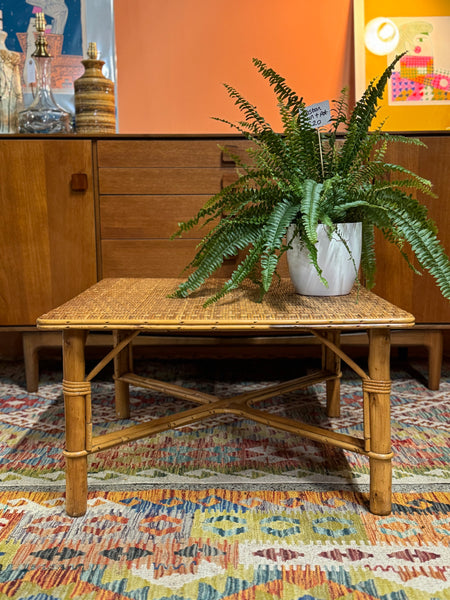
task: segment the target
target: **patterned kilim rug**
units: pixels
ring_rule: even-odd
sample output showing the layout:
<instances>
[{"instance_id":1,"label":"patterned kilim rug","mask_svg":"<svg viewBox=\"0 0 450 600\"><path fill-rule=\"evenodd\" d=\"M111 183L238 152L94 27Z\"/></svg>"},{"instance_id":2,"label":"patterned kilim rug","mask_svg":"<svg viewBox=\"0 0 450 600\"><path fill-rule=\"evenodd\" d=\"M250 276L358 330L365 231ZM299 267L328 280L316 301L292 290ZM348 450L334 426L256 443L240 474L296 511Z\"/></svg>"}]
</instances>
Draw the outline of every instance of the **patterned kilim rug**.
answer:
<instances>
[{"instance_id":1,"label":"patterned kilim rug","mask_svg":"<svg viewBox=\"0 0 450 600\"><path fill-rule=\"evenodd\" d=\"M91 492L87 515L73 520L65 515L62 496L58 493L6 492L0 495L3 512L0 521L0 598L12 600L74 599L95 600L365 600L444 600L450 598L450 495L443 493L394 493L393 514L388 517L377 517L367 512L365 494L350 492L239 491L215 489L211 490L148 490L137 492Z\"/></svg>"},{"instance_id":2,"label":"patterned kilim rug","mask_svg":"<svg viewBox=\"0 0 450 600\"><path fill-rule=\"evenodd\" d=\"M224 486L230 489L348 489L367 491L368 477L368 460L364 457L248 421L237 421L225 414L212 420L107 450L90 457L89 484L91 490L130 490L154 487L198 489ZM0 366L0 484L1 489L47 491L64 489L63 454L64 420L60 362L42 367L38 393L26 394L23 364L3 362ZM450 480L449 418L450 414L450 362L444 365L440 391L430 391L425 384L426 364L419 361L411 365L394 364L392 371L392 434L394 454L393 471L394 491L438 490ZM219 396L231 395L272 382L300 376L299 370L306 371L309 366L293 360L251 361L155 361L139 364L137 370L152 377L194 387ZM349 371L343 371L341 418L328 420L325 413L322 385L271 399L264 405L278 415L287 415L353 435L362 435L361 381ZM114 391L110 373L104 373L93 383L93 409L95 433L102 434L130 423L116 421L113 402ZM132 388L132 424L187 408L193 405L147 390Z\"/></svg>"},{"instance_id":3,"label":"patterned kilim rug","mask_svg":"<svg viewBox=\"0 0 450 600\"><path fill-rule=\"evenodd\" d=\"M86 516L72 520L64 512L62 447L64 423L60 365L45 365L38 394L26 394L22 363L0 363L0 599L10 600L81 599L90 600L283 600L442 600L450 598L450 536L449 447L450 364L445 364L440 392L432 392L424 386L424 363L411 366L394 366L392 404L393 444L395 452L393 513L387 517L373 516L367 509L368 466L364 458L245 421L239 423L225 417L106 451L90 457L89 504ZM308 366L297 361L211 361L175 363L153 361L142 366L142 373L224 396L280 379L298 376ZM329 421L324 413L323 385L267 401L268 409L357 435L361 430L360 381L344 371L342 417ZM183 403L150 391L132 390L133 423L179 410ZM125 424L115 421L109 375L94 383L94 412L98 434Z\"/></svg>"}]
</instances>

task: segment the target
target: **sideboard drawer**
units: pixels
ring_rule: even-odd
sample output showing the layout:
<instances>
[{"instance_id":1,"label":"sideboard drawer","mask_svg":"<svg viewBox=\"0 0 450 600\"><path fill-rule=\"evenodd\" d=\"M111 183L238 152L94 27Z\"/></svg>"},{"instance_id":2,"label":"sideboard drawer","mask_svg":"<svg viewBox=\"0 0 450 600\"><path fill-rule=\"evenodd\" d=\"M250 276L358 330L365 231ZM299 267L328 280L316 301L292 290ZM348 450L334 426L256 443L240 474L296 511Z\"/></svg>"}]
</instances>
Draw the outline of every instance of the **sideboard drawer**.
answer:
<instances>
[{"instance_id":1,"label":"sideboard drawer","mask_svg":"<svg viewBox=\"0 0 450 600\"><path fill-rule=\"evenodd\" d=\"M97 146L98 164L100 168L139 168L178 167L182 168L197 167L206 168L210 167L217 168L228 165L233 162L228 153L223 151L222 147L228 148L233 154L241 156L251 144L245 140L229 140L217 138L209 140L124 140L99 140Z\"/></svg>"},{"instance_id":2,"label":"sideboard drawer","mask_svg":"<svg viewBox=\"0 0 450 600\"><path fill-rule=\"evenodd\" d=\"M215 194L221 189L223 176L227 169L213 168L99 168L99 190L100 194L191 194Z\"/></svg>"},{"instance_id":3,"label":"sideboard drawer","mask_svg":"<svg viewBox=\"0 0 450 600\"><path fill-rule=\"evenodd\" d=\"M103 277L185 277L188 275L182 271L186 266L193 259L198 240L187 240L139 239L131 240L102 240L103 270ZM231 260L216 275L220 277L228 277L236 266L236 262Z\"/></svg>"},{"instance_id":4,"label":"sideboard drawer","mask_svg":"<svg viewBox=\"0 0 450 600\"><path fill-rule=\"evenodd\" d=\"M105 195L100 197L100 213L101 235L102 239L170 238L178 228L178 223L192 218L206 202L210 196L206 195L169 195L163 196L139 195L115 196ZM184 237L201 239L211 227L204 228L196 228L186 233Z\"/></svg>"}]
</instances>

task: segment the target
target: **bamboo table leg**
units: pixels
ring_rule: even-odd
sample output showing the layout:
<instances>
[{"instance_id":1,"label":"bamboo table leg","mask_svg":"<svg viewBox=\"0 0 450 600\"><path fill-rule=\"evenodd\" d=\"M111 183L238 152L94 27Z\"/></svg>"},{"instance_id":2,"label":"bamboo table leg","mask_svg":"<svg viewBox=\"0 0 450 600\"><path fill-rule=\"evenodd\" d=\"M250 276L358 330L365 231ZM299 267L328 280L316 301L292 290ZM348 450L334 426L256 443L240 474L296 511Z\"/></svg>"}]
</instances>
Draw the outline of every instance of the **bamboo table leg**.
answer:
<instances>
[{"instance_id":1,"label":"bamboo table leg","mask_svg":"<svg viewBox=\"0 0 450 600\"><path fill-rule=\"evenodd\" d=\"M129 389L129 384L118 380L117 378L124 374L132 371L131 356L131 345L127 344L115 357L114 362L115 390L115 405L117 418L128 419L130 416ZM114 346L116 346L125 338L129 335L130 331L120 330L115 330L113 333Z\"/></svg>"},{"instance_id":2,"label":"bamboo table leg","mask_svg":"<svg viewBox=\"0 0 450 600\"><path fill-rule=\"evenodd\" d=\"M372 513L379 515L388 515L391 511L391 504L392 482L390 415L390 331L386 329L370 329L369 334L369 376L372 381L369 390L369 405L371 444L370 469L370 509Z\"/></svg>"},{"instance_id":3,"label":"bamboo table leg","mask_svg":"<svg viewBox=\"0 0 450 600\"><path fill-rule=\"evenodd\" d=\"M324 368L336 374L336 378L326 381L327 415L330 417L340 417L340 379L341 361L340 357L333 352L330 348L323 346L323 368ZM334 330L326 333L327 339L338 347L340 346L340 330Z\"/></svg>"},{"instance_id":4,"label":"bamboo table leg","mask_svg":"<svg viewBox=\"0 0 450 600\"><path fill-rule=\"evenodd\" d=\"M69 329L63 332L63 386L65 407L66 448L64 453L66 458L66 510L69 515L75 517L85 514L87 507L87 462L86 439L86 392L90 392L90 385L84 381L85 373L85 367L84 350L86 334L82 331Z\"/></svg>"}]
</instances>

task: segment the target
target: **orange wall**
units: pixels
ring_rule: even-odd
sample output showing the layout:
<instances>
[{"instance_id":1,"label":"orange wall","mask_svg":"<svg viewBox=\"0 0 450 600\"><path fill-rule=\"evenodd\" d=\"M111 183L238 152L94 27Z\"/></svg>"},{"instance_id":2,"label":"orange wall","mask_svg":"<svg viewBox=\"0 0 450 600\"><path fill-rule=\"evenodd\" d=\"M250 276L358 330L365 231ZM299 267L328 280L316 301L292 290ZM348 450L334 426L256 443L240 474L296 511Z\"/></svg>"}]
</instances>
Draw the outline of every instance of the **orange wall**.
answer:
<instances>
[{"instance_id":1,"label":"orange wall","mask_svg":"<svg viewBox=\"0 0 450 600\"><path fill-rule=\"evenodd\" d=\"M350 86L353 92L353 41L352 0L114 0L118 80L118 108L120 133L200 133L233 132L228 126L213 120L212 115L234 120L240 115L220 83L228 82L260 108L269 122L278 128L277 112L270 89L251 63L252 56L260 58L286 78L289 84L308 104L335 98L344 86Z\"/></svg>"}]
</instances>

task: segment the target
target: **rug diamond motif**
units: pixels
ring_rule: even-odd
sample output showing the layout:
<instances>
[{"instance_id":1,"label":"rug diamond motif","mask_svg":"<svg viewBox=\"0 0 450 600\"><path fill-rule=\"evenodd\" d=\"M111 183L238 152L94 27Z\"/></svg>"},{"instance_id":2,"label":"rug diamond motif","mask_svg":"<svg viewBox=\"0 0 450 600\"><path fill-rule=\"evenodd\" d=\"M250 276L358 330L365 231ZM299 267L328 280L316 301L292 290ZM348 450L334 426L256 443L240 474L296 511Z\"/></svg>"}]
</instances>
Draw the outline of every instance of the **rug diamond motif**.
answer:
<instances>
[{"instance_id":1,"label":"rug diamond motif","mask_svg":"<svg viewBox=\"0 0 450 600\"><path fill-rule=\"evenodd\" d=\"M375 516L366 509L367 495L356 492L238 491L214 489L210 490L151 490L136 492L90 492L88 513L74 520L65 514L63 497L56 492L1 492L2 515L0 528L0 597L14 600L52 598L59 600L76 597L127 600L207 599L234 600L268 598L292 599L311 597L321 600L347 598L445 600L450 594L450 530L441 525L450 521L450 493L394 493L394 512L388 517Z\"/></svg>"},{"instance_id":2,"label":"rug diamond motif","mask_svg":"<svg viewBox=\"0 0 450 600\"><path fill-rule=\"evenodd\" d=\"M366 458L248 421L237 421L222 417L190 427L171 431L90 456L89 476L91 489L132 489L143 486L218 485L260 485L263 490L269 485L299 486L363 486L368 484L369 470ZM42 369L39 392L28 395L24 389L24 372L22 363L0 363L0 389L2 400L0 407L0 482L4 489L63 489L64 477L63 442L64 434L64 417L60 370ZM440 391L430 391L422 381L425 365L419 361L411 371L401 365L393 367L392 406L393 482L397 486L444 485L450 474L450 451L448 440L450 425L450 364L444 365ZM182 385L195 385L202 391L224 396L235 394L256 384L263 375L267 378L263 383L273 383L281 367L268 360L257 372L257 364L250 361L210 361L201 368L197 362L153 361L142 366L146 375ZM362 436L361 383L349 371L345 371L342 386L342 416L336 420L326 418L322 385L267 400L264 407L281 415L288 414L347 434ZM115 420L113 401L113 386L107 374L104 379L97 378L93 385L95 431L99 434L112 431L125 425L137 423L188 408L189 404L148 390L132 389L132 416L129 422ZM285 378L299 375L297 361L286 361L281 370Z\"/></svg>"},{"instance_id":3,"label":"rug diamond motif","mask_svg":"<svg viewBox=\"0 0 450 600\"><path fill-rule=\"evenodd\" d=\"M445 363L440 391L432 392L422 382L425 365L418 361L413 369L393 365L392 435L395 454L393 512L388 518L372 515L367 508L368 467L363 457L248 422L223 418L142 440L90 456L90 491L86 516L74 519L67 516L64 507L64 464L62 458L64 423L60 370L48 367L42 369L39 393L25 393L23 365L16 363L0 363L0 599L11 600L260 600L447 600L450 596L450 509L449 470L450 364ZM361 433L361 382L344 371L342 417L329 421L325 414L321 386L265 402L267 409L282 415L288 413L354 436ZM184 385L194 379L203 391L219 395L236 394L262 377L249 362L237 372L237 365L221 361L199 373L197 365L159 362L144 366L147 375ZM132 391L132 423L178 411L182 403L151 391ZM94 414L98 431L109 432L126 423L115 421L112 384L100 378L94 382ZM278 368L267 363L263 369L269 383Z\"/></svg>"}]
</instances>

